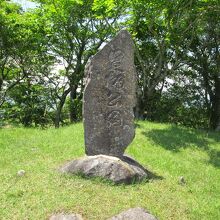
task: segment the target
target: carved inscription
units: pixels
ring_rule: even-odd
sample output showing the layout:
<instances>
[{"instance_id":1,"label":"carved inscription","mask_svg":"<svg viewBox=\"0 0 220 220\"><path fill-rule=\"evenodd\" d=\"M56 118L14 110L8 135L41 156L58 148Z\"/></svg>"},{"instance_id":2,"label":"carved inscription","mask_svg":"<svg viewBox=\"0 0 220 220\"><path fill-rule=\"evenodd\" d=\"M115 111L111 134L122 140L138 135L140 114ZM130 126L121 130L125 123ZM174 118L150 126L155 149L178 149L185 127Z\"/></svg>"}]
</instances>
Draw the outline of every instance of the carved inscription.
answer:
<instances>
[{"instance_id":1,"label":"carved inscription","mask_svg":"<svg viewBox=\"0 0 220 220\"><path fill-rule=\"evenodd\" d=\"M121 103L121 95L118 93L111 93L111 91L108 95L108 106L115 106L120 107Z\"/></svg>"},{"instance_id":2,"label":"carved inscription","mask_svg":"<svg viewBox=\"0 0 220 220\"><path fill-rule=\"evenodd\" d=\"M111 76L110 74L110 78L109 80L111 85L116 89L122 89L123 87L124 82L123 81L123 71L114 71L116 72L112 72Z\"/></svg>"},{"instance_id":3,"label":"carved inscription","mask_svg":"<svg viewBox=\"0 0 220 220\"><path fill-rule=\"evenodd\" d=\"M121 105L122 97L121 93L124 85L123 71L121 65L122 67L122 61L124 57L123 51L119 50L114 50L112 47L112 50L109 55L110 65L109 77L107 82L107 86L109 90L109 92L107 96L107 104L109 108L109 112L107 112L107 123L109 128L113 126L122 126L123 124L122 118L120 113L119 108ZM112 107L114 107L114 110L112 110Z\"/></svg>"},{"instance_id":4,"label":"carved inscription","mask_svg":"<svg viewBox=\"0 0 220 220\"><path fill-rule=\"evenodd\" d=\"M120 126L122 125L122 121L120 111L118 110L114 110L110 112L107 114L107 121L108 121L107 125L109 128L113 126Z\"/></svg>"}]
</instances>

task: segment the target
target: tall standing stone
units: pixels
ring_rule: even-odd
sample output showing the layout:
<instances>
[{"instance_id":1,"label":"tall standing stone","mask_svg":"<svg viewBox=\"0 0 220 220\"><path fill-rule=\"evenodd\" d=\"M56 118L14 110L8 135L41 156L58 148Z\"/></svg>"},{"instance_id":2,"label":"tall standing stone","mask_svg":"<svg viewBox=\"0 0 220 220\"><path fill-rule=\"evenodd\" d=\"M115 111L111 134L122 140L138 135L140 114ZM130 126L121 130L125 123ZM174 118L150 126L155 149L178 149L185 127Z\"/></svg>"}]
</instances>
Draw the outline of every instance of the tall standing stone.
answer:
<instances>
[{"instance_id":1,"label":"tall standing stone","mask_svg":"<svg viewBox=\"0 0 220 220\"><path fill-rule=\"evenodd\" d=\"M84 94L83 109L86 155L97 155L102 154L120 157L122 156L126 148L131 142L135 136L134 123L134 117L133 110L136 100L135 94L136 86L136 77L134 65L134 46L130 34L123 29L119 34L92 58L86 67L86 84Z\"/></svg>"}]
</instances>

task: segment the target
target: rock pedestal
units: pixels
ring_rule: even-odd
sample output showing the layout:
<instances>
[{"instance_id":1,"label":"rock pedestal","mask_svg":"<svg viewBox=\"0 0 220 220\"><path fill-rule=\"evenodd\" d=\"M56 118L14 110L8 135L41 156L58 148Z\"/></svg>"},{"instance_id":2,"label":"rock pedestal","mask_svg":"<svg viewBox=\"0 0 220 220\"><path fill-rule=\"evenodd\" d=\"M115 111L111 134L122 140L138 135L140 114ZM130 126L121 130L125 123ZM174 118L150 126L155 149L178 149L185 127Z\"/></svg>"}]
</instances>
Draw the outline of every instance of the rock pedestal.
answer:
<instances>
[{"instance_id":1,"label":"rock pedestal","mask_svg":"<svg viewBox=\"0 0 220 220\"><path fill-rule=\"evenodd\" d=\"M127 210L122 212L119 214L112 217L106 220L157 220L155 216L154 216L144 209L139 207L135 208L131 208ZM50 217L49 220L83 220L82 216L78 214L66 214L60 213L62 214L55 214Z\"/></svg>"},{"instance_id":2,"label":"rock pedestal","mask_svg":"<svg viewBox=\"0 0 220 220\"><path fill-rule=\"evenodd\" d=\"M111 180L116 183L124 183L128 184L137 181L141 181L141 180L150 176L150 173L134 160L132 158L125 156L120 159L116 157L103 155L97 155L95 156L87 156L71 161L61 168L61 172L65 173L80 174L86 175L88 177L100 177Z\"/></svg>"},{"instance_id":3,"label":"rock pedestal","mask_svg":"<svg viewBox=\"0 0 220 220\"><path fill-rule=\"evenodd\" d=\"M55 214L50 217L49 220L83 220L82 216L78 214L65 214L61 213L59 214Z\"/></svg>"},{"instance_id":4,"label":"rock pedestal","mask_svg":"<svg viewBox=\"0 0 220 220\"><path fill-rule=\"evenodd\" d=\"M132 208L125 211L107 220L157 220L156 217L149 213L144 209L139 207L135 208Z\"/></svg>"}]
</instances>

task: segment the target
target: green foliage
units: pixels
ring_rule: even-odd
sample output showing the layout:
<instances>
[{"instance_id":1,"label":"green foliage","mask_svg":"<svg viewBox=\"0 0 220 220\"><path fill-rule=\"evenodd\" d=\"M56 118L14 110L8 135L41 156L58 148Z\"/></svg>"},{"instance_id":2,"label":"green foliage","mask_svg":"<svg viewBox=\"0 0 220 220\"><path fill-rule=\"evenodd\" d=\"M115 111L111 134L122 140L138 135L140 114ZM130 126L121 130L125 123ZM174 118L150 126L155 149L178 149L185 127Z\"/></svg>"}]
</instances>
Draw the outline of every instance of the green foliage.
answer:
<instances>
[{"instance_id":1,"label":"green foliage","mask_svg":"<svg viewBox=\"0 0 220 220\"><path fill-rule=\"evenodd\" d=\"M148 210L159 219L179 219L183 220L192 219L219 219L220 215L219 208L220 184L220 139L219 135L215 133L196 130L168 124L159 124L147 122L137 122L136 137L126 152L161 178L139 184L127 185L114 185L97 180L89 179L84 179L78 176L72 176L60 175L57 171L58 167L70 160L84 155L84 148L83 127L81 123L58 129L51 128L47 129L19 128L11 127L0 129L0 179L1 183L0 192L0 219L47 219L51 214L60 212L71 213L80 213L86 219L107 219L129 208L139 206ZM22 169L26 171L25 177L17 178L17 172ZM179 181L180 176L184 177L186 184L180 186Z\"/></svg>"},{"instance_id":2,"label":"green foliage","mask_svg":"<svg viewBox=\"0 0 220 220\"><path fill-rule=\"evenodd\" d=\"M81 107L84 85L83 79L85 66L90 57L94 54L122 28L126 28L132 33L136 49L135 64L137 71L138 87L137 91L138 99L135 115L140 118L146 118L150 120L173 122L193 127L208 127L208 123L211 128L220 130L220 95L219 36L219 24L220 16L219 0L171 0L131 0L127 1L111 0L102 1L94 0L36 0L38 7L24 12L18 4L2 0L0 4L0 98L1 116L4 120L13 119L10 115L17 115L14 119L22 123L30 125L49 124L53 121L56 127L61 123L65 124L71 122L81 120ZM31 90L31 98L26 98L24 92ZM46 115L43 114L45 106L49 106ZM27 124L22 118L31 118ZM31 84L28 88L27 83L31 78ZM24 101L26 107L21 106ZM27 116L31 113L36 116Z\"/></svg>"},{"instance_id":3,"label":"green foliage","mask_svg":"<svg viewBox=\"0 0 220 220\"><path fill-rule=\"evenodd\" d=\"M74 112L76 117L76 121L81 121L82 119L82 100L78 98L77 98L72 101L74 102L70 102L70 99L68 99L66 103L66 108L69 113L70 111L70 109Z\"/></svg>"},{"instance_id":4,"label":"green foliage","mask_svg":"<svg viewBox=\"0 0 220 220\"><path fill-rule=\"evenodd\" d=\"M36 78L32 81L38 82L40 74L48 71L50 67L51 63L51 57L46 55L47 51L45 44L45 41L43 37L45 35L45 31L37 10L33 12L28 12L26 13L22 12L18 6L11 3L5 3L6 5L2 14L5 15L5 26L3 26L7 31L5 35L3 30L2 39L2 53L0 69L1 69L0 76L0 106L4 104L4 102L10 100L6 105L6 106L11 104L13 97L9 97L9 92L14 89L13 93L14 95L15 91L22 94L23 86L23 82L28 78ZM8 12L7 7L11 7L14 6L13 10ZM21 106L17 106L18 109Z\"/></svg>"},{"instance_id":5,"label":"green foliage","mask_svg":"<svg viewBox=\"0 0 220 220\"><path fill-rule=\"evenodd\" d=\"M219 92L220 94L219 66L216 59L219 55L219 21L219 13L220 15L219 1L165 1L153 0L149 2L130 0L130 15L127 20L127 24L133 34L136 45L136 66L138 73L138 84L139 88L138 93L139 104L137 115L141 118L146 117L147 119L156 120L175 118L178 122L192 126L207 126L208 118L211 118L210 125L217 128L220 123L220 101ZM169 102L167 94L164 89L165 84L172 80L179 82L184 76L186 79L183 85L187 88L187 81L192 81L191 78L194 77L193 86L193 94L188 99L186 108L184 94L177 87L173 87L172 98L169 94ZM161 107L166 105L165 109L170 108L169 103L173 103L179 110L174 108L172 112L174 116L170 117ZM184 96L180 99L184 102L178 105L178 99L175 103L175 93L179 96ZM200 105L193 104L199 100ZM199 114L198 118L192 117ZM198 100L198 94L202 95ZM202 116L201 121L197 119Z\"/></svg>"},{"instance_id":6,"label":"green foliage","mask_svg":"<svg viewBox=\"0 0 220 220\"><path fill-rule=\"evenodd\" d=\"M42 85L36 84L31 85L30 81L21 84L15 88L11 93L10 91L10 96L12 99L7 102L7 106L5 106L6 111L5 114L5 119L12 122L15 121L24 125L25 126L44 126L48 124L52 124L51 117L50 118L51 112L51 105L50 100L48 100L49 95L48 92Z\"/></svg>"},{"instance_id":7,"label":"green foliage","mask_svg":"<svg viewBox=\"0 0 220 220\"><path fill-rule=\"evenodd\" d=\"M199 89L195 90L188 86L181 87L177 85L171 87L168 91L164 92L159 101L154 104L155 108L153 112L151 117L156 121L165 122L169 122L190 127L199 128L207 128L209 125L209 119L207 116L207 111L206 106L202 99L201 94L195 94L195 91L199 91Z\"/></svg>"}]
</instances>

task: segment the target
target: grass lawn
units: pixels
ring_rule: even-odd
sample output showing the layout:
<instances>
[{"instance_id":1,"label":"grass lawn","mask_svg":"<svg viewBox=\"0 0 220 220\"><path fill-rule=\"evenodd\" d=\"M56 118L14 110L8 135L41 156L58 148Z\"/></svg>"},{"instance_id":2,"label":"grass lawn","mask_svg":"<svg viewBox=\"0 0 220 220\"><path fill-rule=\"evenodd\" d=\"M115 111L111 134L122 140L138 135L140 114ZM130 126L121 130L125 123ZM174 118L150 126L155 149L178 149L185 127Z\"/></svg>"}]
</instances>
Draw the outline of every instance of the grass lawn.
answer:
<instances>
[{"instance_id":1,"label":"grass lawn","mask_svg":"<svg viewBox=\"0 0 220 220\"><path fill-rule=\"evenodd\" d=\"M138 206L147 209L161 220L177 220L194 219L215 220L220 219L220 134L205 132L172 125L146 122L138 122L134 142L127 148L127 153L153 172L162 178L139 184L127 185L114 185L108 182L95 179L84 179L78 176L66 176L58 173L57 168L68 160L82 156L84 152L83 123L57 129L9 128L0 129L0 220L22 220L26 219L35 220L47 219L51 214L59 212L78 213L88 220L103 220L129 208ZM22 177L17 176L17 170L26 170L26 175ZM186 185L179 185L179 176L185 177Z\"/></svg>"}]
</instances>

